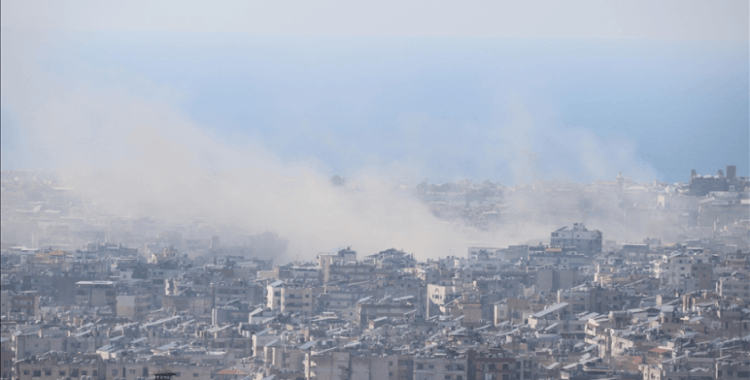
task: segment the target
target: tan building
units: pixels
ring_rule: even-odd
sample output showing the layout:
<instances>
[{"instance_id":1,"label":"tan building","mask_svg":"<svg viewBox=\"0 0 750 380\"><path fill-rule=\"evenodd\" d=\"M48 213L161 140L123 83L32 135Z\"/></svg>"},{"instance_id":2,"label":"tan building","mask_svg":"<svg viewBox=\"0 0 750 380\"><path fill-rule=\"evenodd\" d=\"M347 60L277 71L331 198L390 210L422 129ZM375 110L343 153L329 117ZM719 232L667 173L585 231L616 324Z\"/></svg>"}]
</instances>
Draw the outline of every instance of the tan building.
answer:
<instances>
[{"instance_id":1,"label":"tan building","mask_svg":"<svg viewBox=\"0 0 750 380\"><path fill-rule=\"evenodd\" d=\"M144 320L153 307L153 296L150 294L128 294L124 295L116 295L116 308L118 317L125 317L135 321Z\"/></svg>"},{"instance_id":2,"label":"tan building","mask_svg":"<svg viewBox=\"0 0 750 380\"><path fill-rule=\"evenodd\" d=\"M277 368L282 368L294 371L304 371L304 367L305 353L300 349L294 346L284 345L273 345L263 347L263 357L265 362Z\"/></svg>"},{"instance_id":3,"label":"tan building","mask_svg":"<svg viewBox=\"0 0 750 380\"><path fill-rule=\"evenodd\" d=\"M731 277L724 277L719 279L716 285L717 291L721 296L735 297L743 300L746 304L750 302L750 279L742 275L738 275Z\"/></svg>"},{"instance_id":4,"label":"tan building","mask_svg":"<svg viewBox=\"0 0 750 380\"><path fill-rule=\"evenodd\" d=\"M468 362L467 357L463 356L459 357L445 357L423 356L416 356L414 359L414 380L463 380L468 378Z\"/></svg>"},{"instance_id":5,"label":"tan building","mask_svg":"<svg viewBox=\"0 0 750 380\"><path fill-rule=\"evenodd\" d=\"M482 306L480 301L476 299L470 299L467 293L462 295L464 296L445 307L448 314L454 317L463 317L461 323L465 326L474 326L478 327L487 322L482 320Z\"/></svg>"},{"instance_id":6,"label":"tan building","mask_svg":"<svg viewBox=\"0 0 750 380\"><path fill-rule=\"evenodd\" d=\"M459 291L457 287L453 286L447 286L428 284L427 287L427 318L441 313L445 314L445 305L457 297Z\"/></svg>"},{"instance_id":7,"label":"tan building","mask_svg":"<svg viewBox=\"0 0 750 380\"><path fill-rule=\"evenodd\" d=\"M210 291L213 298L213 307L223 305L231 301L238 299L243 302L253 305L262 304L264 301L264 291L263 287L257 284L244 282L246 281L237 280L235 281L215 282L210 284Z\"/></svg>"},{"instance_id":8,"label":"tan building","mask_svg":"<svg viewBox=\"0 0 750 380\"><path fill-rule=\"evenodd\" d=\"M211 316L212 308L212 297L208 295L167 295L162 298L162 307L166 309L167 308L179 312L184 311L194 316L207 318Z\"/></svg>"},{"instance_id":9,"label":"tan building","mask_svg":"<svg viewBox=\"0 0 750 380\"><path fill-rule=\"evenodd\" d=\"M521 318L525 311L531 310L530 308L529 299L508 298L503 301L499 302L494 305L495 310L494 315L495 319L494 323L496 325L515 318Z\"/></svg>"},{"instance_id":10,"label":"tan building","mask_svg":"<svg viewBox=\"0 0 750 380\"><path fill-rule=\"evenodd\" d=\"M330 269L331 265L356 264L357 256L356 252L348 248L347 249L343 249L334 254L322 254L318 255L318 265L320 270L321 282L326 283L331 282Z\"/></svg>"},{"instance_id":11,"label":"tan building","mask_svg":"<svg viewBox=\"0 0 750 380\"><path fill-rule=\"evenodd\" d=\"M24 291L17 293L10 296L10 313L18 313L29 316L35 316L40 314L40 297L37 291Z\"/></svg>"},{"instance_id":12,"label":"tan building","mask_svg":"<svg viewBox=\"0 0 750 380\"><path fill-rule=\"evenodd\" d=\"M655 276L660 280L662 285L667 285L689 291L705 289L711 289L713 273L713 269L710 264L708 256L703 254L691 255L682 252L678 252L665 257L655 265Z\"/></svg>"},{"instance_id":13,"label":"tan building","mask_svg":"<svg viewBox=\"0 0 750 380\"><path fill-rule=\"evenodd\" d=\"M106 367L104 362L99 355L93 354L80 356L81 360L72 361L63 356L51 355L33 360L25 360L17 364L17 380L55 380L66 377L75 378L79 378L85 376L89 376L94 380L104 380L112 378L106 376L105 371Z\"/></svg>"},{"instance_id":14,"label":"tan building","mask_svg":"<svg viewBox=\"0 0 750 380\"><path fill-rule=\"evenodd\" d=\"M406 300L396 299L390 302L376 303L373 302L357 303L355 315L356 317L356 322L361 326L367 325L369 321L385 317L391 319L399 319L404 318L412 314L416 313L417 306L408 301L412 298L405 296Z\"/></svg>"},{"instance_id":15,"label":"tan building","mask_svg":"<svg viewBox=\"0 0 750 380\"><path fill-rule=\"evenodd\" d=\"M303 316L310 316L314 315L317 309L317 299L319 295L323 293L323 288L302 283L286 283L282 281L277 281L267 286L267 305L270 309L279 311L283 313L298 313Z\"/></svg>"},{"instance_id":16,"label":"tan building","mask_svg":"<svg viewBox=\"0 0 750 380\"><path fill-rule=\"evenodd\" d=\"M305 374L307 379L352 379L375 380L397 380L402 378L399 375L399 355L376 355L354 356L348 351L342 352L329 352L318 354L314 353L306 354L305 367Z\"/></svg>"},{"instance_id":17,"label":"tan building","mask_svg":"<svg viewBox=\"0 0 750 380\"><path fill-rule=\"evenodd\" d=\"M110 306L113 310L116 310L116 301L115 284L111 281L80 281L76 283L76 303L81 306L96 307Z\"/></svg>"},{"instance_id":18,"label":"tan building","mask_svg":"<svg viewBox=\"0 0 750 380\"><path fill-rule=\"evenodd\" d=\"M57 329L40 329L32 332L13 334L11 343L15 352L15 360L21 360L29 357L33 355L41 355L50 351L65 351L67 344L67 332Z\"/></svg>"},{"instance_id":19,"label":"tan building","mask_svg":"<svg viewBox=\"0 0 750 380\"><path fill-rule=\"evenodd\" d=\"M573 227L563 227L551 233L550 247L575 247L577 252L589 256L602 252L602 233L597 230L590 231L586 229L583 223L574 223Z\"/></svg>"}]
</instances>

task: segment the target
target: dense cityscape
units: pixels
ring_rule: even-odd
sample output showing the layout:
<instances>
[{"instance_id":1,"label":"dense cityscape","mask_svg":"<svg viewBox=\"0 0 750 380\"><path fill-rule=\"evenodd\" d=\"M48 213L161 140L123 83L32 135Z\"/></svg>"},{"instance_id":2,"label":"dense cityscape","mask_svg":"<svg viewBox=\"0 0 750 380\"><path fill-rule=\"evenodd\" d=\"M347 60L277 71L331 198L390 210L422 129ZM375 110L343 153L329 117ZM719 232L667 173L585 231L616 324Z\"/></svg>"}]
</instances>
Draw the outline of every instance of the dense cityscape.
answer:
<instances>
[{"instance_id":1,"label":"dense cityscape","mask_svg":"<svg viewBox=\"0 0 750 380\"><path fill-rule=\"evenodd\" d=\"M750 377L750 178L738 176L734 165L709 176L691 172L683 183L637 182L622 174L611 180L585 184L557 181L506 186L488 181L400 186L442 223L483 236L482 245L466 242L462 252L405 252L402 248L383 246L381 251L363 252L356 246L333 247L327 252L288 253L289 238L274 231L242 229L197 216L189 220L170 220L144 215L117 215L43 171L2 171L2 378L20 380L144 380L162 372L174 373L174 380L197 379L234 380L331 379L418 380L641 379L646 380L741 379ZM357 193L363 184L336 175L329 186ZM518 236L517 240L500 246L491 236ZM504 234L541 225L543 232Z\"/></svg>"}]
</instances>

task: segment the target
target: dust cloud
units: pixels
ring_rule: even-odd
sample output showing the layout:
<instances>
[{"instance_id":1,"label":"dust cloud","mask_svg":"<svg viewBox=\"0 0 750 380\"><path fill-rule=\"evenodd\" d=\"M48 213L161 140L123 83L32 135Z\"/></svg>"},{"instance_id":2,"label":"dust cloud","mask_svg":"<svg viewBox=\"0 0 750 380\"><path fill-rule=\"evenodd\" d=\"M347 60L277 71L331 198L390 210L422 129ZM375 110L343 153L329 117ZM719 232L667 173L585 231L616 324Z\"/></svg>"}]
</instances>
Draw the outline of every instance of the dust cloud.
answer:
<instances>
[{"instance_id":1,"label":"dust cloud","mask_svg":"<svg viewBox=\"0 0 750 380\"><path fill-rule=\"evenodd\" d=\"M466 222L437 218L429 203L414 197L413 188L420 179L418 170L408 164L361 168L343 187L334 184L325 168L315 162L285 162L257 141L226 142L213 135L211 125L198 125L179 109L180 92L139 77L130 79L139 85L135 91L116 83L94 83L78 77L57 77L35 65L35 52L43 43L43 37L35 41L3 40L3 106L12 113L21 131L16 138L16 164L28 168L53 168L62 185L75 188L77 195L92 205L92 212L123 217L150 217L177 223L198 219L217 226L230 226L251 235L272 231L289 240L288 257L312 260L316 253L347 245L366 255L392 247L412 253L421 259L464 254L467 245L505 245L547 240L550 230L584 220L590 228L601 229L607 238L636 239L660 233L649 228L662 224L658 221L640 224L644 227L634 231L617 198L587 190L551 191L540 181L551 178L566 183L576 173L568 173L553 162L538 162L539 140L552 139L561 149L558 155L573 161L576 168L591 177L610 178L623 168L636 178L654 178L654 170L637 159L633 145L603 141L586 129L539 125L517 98L507 102L515 118L494 128L499 145L492 164L508 167L516 180L515 186L503 189L504 212L500 224L478 229ZM571 216L569 212L585 198L598 212Z\"/></svg>"}]
</instances>

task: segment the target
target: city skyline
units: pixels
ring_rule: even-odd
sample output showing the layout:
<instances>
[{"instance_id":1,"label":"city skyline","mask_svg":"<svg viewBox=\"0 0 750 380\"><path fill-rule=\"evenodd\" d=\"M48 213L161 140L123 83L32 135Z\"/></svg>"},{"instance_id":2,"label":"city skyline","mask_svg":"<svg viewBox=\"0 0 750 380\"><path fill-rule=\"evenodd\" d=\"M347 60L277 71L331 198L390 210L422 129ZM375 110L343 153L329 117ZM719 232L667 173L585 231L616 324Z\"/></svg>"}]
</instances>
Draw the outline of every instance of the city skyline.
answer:
<instances>
[{"instance_id":1,"label":"city skyline","mask_svg":"<svg viewBox=\"0 0 750 380\"><path fill-rule=\"evenodd\" d=\"M750 378L750 20L749 1L664 0L660 1L540 0L417 1L175 1L4 0L0 2L0 265L0 380L741 380Z\"/></svg>"}]
</instances>

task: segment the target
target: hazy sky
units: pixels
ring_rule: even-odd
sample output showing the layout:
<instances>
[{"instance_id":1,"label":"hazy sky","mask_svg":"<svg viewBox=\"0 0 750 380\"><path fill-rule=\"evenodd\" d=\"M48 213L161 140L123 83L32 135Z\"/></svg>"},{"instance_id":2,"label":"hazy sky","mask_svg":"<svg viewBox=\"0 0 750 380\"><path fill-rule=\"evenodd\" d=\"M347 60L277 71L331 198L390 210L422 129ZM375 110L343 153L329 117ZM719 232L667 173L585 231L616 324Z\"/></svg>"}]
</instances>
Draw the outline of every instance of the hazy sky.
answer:
<instances>
[{"instance_id":1,"label":"hazy sky","mask_svg":"<svg viewBox=\"0 0 750 380\"><path fill-rule=\"evenodd\" d=\"M314 166L322 173L355 176L364 171L413 180L492 179L508 183L545 178L564 178L582 181L616 177L618 170L642 180L686 181L691 167L710 174L727 164L737 164L739 174L747 176L750 169L748 1L588 1L372 2L368 4L339 1L304 2L229 1L207 6L202 2L2 1L2 168L60 168L81 163L103 167L127 149L109 140L120 138L108 118L90 102L115 97L162 106L231 149L260 149L281 162Z\"/></svg>"},{"instance_id":2,"label":"hazy sky","mask_svg":"<svg viewBox=\"0 0 750 380\"><path fill-rule=\"evenodd\" d=\"M302 34L357 36L431 36L550 38L625 38L711 40L748 40L748 3L744 1L569 1L473 1L465 3L446 1L389 1L367 2L332 1L218 1L208 6L200 1L131 1L127 2L57 1L3 1L2 25L8 27L35 27L65 30L173 31Z\"/></svg>"}]
</instances>

